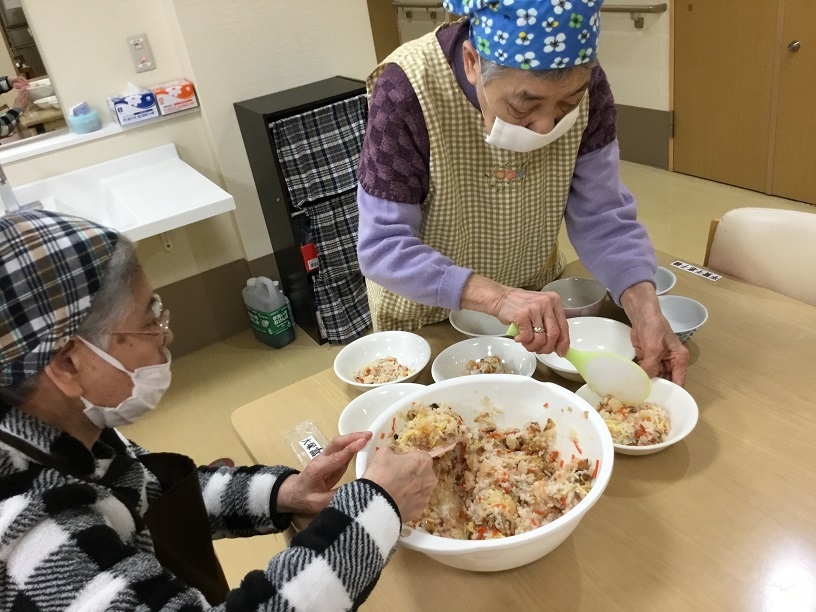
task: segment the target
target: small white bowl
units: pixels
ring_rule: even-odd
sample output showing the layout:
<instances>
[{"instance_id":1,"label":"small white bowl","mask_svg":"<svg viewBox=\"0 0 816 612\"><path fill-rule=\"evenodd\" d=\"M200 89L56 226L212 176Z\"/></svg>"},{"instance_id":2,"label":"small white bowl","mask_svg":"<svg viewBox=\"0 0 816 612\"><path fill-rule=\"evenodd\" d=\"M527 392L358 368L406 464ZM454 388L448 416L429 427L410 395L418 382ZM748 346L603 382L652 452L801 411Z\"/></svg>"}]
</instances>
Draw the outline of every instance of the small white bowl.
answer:
<instances>
[{"instance_id":1,"label":"small white bowl","mask_svg":"<svg viewBox=\"0 0 816 612\"><path fill-rule=\"evenodd\" d=\"M487 356L498 356L501 360L507 374L514 374L524 376L532 376L536 368L536 362L535 355L526 350L522 345L509 338L499 337L483 337L464 340L454 344L442 351L433 362L431 372L434 381L437 382L462 376L470 376L466 369L466 364L471 360L479 360Z\"/></svg>"},{"instance_id":2,"label":"small white bowl","mask_svg":"<svg viewBox=\"0 0 816 612\"><path fill-rule=\"evenodd\" d=\"M658 267L653 279L656 288L656 292L658 296L665 294L673 288L676 283L676 276L667 268L661 266Z\"/></svg>"},{"instance_id":3,"label":"small white bowl","mask_svg":"<svg viewBox=\"0 0 816 612\"><path fill-rule=\"evenodd\" d=\"M629 359L635 359L635 350L631 342L631 328L623 323L610 319L598 317L575 317L567 320L570 334L570 346L576 350L597 351L607 351L619 354ZM538 359L557 374L569 380L578 381L583 381L581 376L570 362L554 353L537 355Z\"/></svg>"},{"instance_id":4,"label":"small white bowl","mask_svg":"<svg viewBox=\"0 0 816 612\"><path fill-rule=\"evenodd\" d=\"M706 321L708 317L708 311L702 304L690 298L682 296L665 295L657 297L662 312L680 341L686 343Z\"/></svg>"},{"instance_id":5,"label":"small white bowl","mask_svg":"<svg viewBox=\"0 0 816 612\"><path fill-rule=\"evenodd\" d=\"M431 349L427 341L417 334L403 331L386 331L370 334L358 339L346 346L339 352L334 361L334 371L339 378L350 385L363 389L369 389L399 382L412 382L430 361ZM396 358L401 364L409 368L410 374L399 379L385 383L364 384L356 381L354 373L365 365L378 359L390 356Z\"/></svg>"},{"instance_id":6,"label":"small white bowl","mask_svg":"<svg viewBox=\"0 0 816 612\"><path fill-rule=\"evenodd\" d=\"M47 97L45 98L41 98L33 101L34 105L43 110L51 108L51 103Z\"/></svg>"},{"instance_id":7,"label":"small white bowl","mask_svg":"<svg viewBox=\"0 0 816 612\"><path fill-rule=\"evenodd\" d=\"M686 390L670 381L654 377L652 381L652 390L646 401L652 402L664 408L670 421L670 427L668 436L662 443L646 446L630 446L613 443L615 452L628 455L649 455L663 450L685 438L694 428L698 420L699 411L696 402ZM600 405L602 398L588 387L584 385L576 391L577 395L596 408Z\"/></svg>"},{"instance_id":8,"label":"small white bowl","mask_svg":"<svg viewBox=\"0 0 816 612\"><path fill-rule=\"evenodd\" d=\"M607 291L603 284L594 279L578 277L558 279L544 286L542 292L554 292L560 295L566 318L589 316L597 316L601 311L607 295Z\"/></svg>"},{"instance_id":9,"label":"small white bowl","mask_svg":"<svg viewBox=\"0 0 816 612\"><path fill-rule=\"evenodd\" d=\"M450 323L455 329L468 336L474 337L481 336L505 336L507 330L510 325L502 323L498 318L488 314L470 310L461 310L459 311L451 311L449 317Z\"/></svg>"},{"instance_id":10,"label":"small white bowl","mask_svg":"<svg viewBox=\"0 0 816 612\"><path fill-rule=\"evenodd\" d=\"M341 436L349 433L368 430L376 418L390 405L416 390L425 388L425 386L417 383L396 383L369 390L351 401L341 413L338 423L338 431Z\"/></svg>"}]
</instances>

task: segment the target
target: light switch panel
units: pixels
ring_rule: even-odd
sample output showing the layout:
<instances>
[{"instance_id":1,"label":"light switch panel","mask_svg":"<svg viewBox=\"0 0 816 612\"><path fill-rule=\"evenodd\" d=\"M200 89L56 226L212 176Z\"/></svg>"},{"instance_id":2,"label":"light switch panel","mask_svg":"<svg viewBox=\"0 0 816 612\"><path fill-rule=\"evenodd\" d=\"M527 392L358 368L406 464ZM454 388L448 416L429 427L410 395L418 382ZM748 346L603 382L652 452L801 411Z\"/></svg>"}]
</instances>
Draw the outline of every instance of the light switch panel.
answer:
<instances>
[{"instance_id":1,"label":"light switch panel","mask_svg":"<svg viewBox=\"0 0 816 612\"><path fill-rule=\"evenodd\" d=\"M127 42L133 64L137 73L145 72L156 68L155 61L150 44L147 38L146 34L140 34L126 38Z\"/></svg>"}]
</instances>

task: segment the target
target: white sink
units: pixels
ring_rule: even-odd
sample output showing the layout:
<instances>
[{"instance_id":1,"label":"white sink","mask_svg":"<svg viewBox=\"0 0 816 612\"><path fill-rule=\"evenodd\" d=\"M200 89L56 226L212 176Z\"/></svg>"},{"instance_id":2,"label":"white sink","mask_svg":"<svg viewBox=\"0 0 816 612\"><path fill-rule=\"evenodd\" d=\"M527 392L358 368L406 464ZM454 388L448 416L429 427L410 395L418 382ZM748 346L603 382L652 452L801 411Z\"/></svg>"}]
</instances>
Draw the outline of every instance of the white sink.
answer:
<instances>
[{"instance_id":1,"label":"white sink","mask_svg":"<svg viewBox=\"0 0 816 612\"><path fill-rule=\"evenodd\" d=\"M134 241L165 232L235 209L234 199L225 191L181 160L173 143L14 188L15 193L21 205L38 199L47 210L80 216L117 230Z\"/></svg>"}]
</instances>

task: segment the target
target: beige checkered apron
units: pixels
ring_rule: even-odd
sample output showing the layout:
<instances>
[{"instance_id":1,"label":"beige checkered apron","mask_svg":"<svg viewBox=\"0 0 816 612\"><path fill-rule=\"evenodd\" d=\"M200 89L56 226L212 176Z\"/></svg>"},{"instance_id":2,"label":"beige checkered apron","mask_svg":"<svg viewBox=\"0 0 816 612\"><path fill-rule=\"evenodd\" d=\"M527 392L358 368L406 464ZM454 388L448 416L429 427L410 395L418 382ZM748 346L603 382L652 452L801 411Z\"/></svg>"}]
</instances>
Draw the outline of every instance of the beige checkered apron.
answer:
<instances>
[{"instance_id":1,"label":"beige checkered apron","mask_svg":"<svg viewBox=\"0 0 816 612\"><path fill-rule=\"evenodd\" d=\"M587 123L589 96L585 94L577 123L565 135L545 148L523 154L508 151L486 144L483 117L461 90L433 32L399 48L370 75L367 82L369 94L386 64L396 62L404 71L418 96L430 140L430 178L428 195L423 203L419 239L451 259L456 265L468 268L503 285L538 290L561 274L565 263L557 248L557 236L564 212L580 141ZM446 309L419 304L398 295L371 281L366 281L374 330L411 330L446 319L449 313Z\"/></svg>"}]
</instances>

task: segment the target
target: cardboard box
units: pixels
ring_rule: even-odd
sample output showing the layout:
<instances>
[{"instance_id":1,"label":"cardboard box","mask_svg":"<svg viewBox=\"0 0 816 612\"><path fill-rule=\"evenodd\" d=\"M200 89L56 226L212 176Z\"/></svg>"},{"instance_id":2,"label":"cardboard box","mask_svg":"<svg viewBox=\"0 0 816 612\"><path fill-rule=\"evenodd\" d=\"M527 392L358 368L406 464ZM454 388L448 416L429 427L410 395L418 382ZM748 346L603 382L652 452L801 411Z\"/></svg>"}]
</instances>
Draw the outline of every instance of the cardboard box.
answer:
<instances>
[{"instance_id":1,"label":"cardboard box","mask_svg":"<svg viewBox=\"0 0 816 612\"><path fill-rule=\"evenodd\" d=\"M112 96L108 98L108 105L114 119L120 124L124 126L159 117L159 111L156 105L156 96L151 92L146 90L144 91L124 96Z\"/></svg>"},{"instance_id":2,"label":"cardboard box","mask_svg":"<svg viewBox=\"0 0 816 612\"><path fill-rule=\"evenodd\" d=\"M177 80L152 87L151 90L156 97L161 115L166 115L185 110L199 106L193 84L186 80Z\"/></svg>"}]
</instances>

